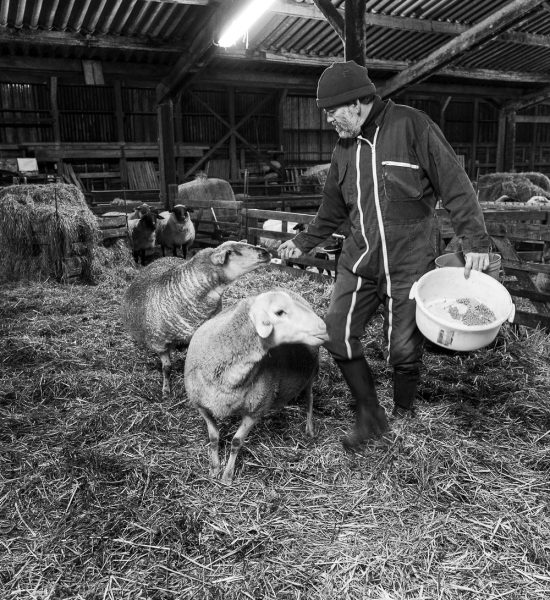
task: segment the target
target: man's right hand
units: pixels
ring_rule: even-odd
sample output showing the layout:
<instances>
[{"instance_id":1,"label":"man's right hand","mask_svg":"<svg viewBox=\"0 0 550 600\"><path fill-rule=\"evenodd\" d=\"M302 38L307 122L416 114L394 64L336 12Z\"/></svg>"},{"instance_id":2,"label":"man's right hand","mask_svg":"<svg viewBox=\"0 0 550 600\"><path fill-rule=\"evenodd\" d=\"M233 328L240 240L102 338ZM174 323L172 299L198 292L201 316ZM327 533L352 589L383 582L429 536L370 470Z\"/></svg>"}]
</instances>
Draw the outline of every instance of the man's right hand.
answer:
<instances>
[{"instance_id":1,"label":"man's right hand","mask_svg":"<svg viewBox=\"0 0 550 600\"><path fill-rule=\"evenodd\" d=\"M287 240L280 245L277 250L278 256L282 259L288 260L286 259L296 258L300 257L303 253L295 244L292 240Z\"/></svg>"}]
</instances>

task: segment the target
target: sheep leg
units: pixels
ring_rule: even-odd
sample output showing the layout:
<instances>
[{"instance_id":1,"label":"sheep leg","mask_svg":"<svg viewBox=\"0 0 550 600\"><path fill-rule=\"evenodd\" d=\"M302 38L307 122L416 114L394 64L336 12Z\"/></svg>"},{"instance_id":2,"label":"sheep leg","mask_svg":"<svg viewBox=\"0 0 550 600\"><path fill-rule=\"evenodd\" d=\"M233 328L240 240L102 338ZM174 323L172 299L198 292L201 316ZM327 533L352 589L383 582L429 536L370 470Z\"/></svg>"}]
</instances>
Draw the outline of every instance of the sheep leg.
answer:
<instances>
[{"instance_id":1,"label":"sheep leg","mask_svg":"<svg viewBox=\"0 0 550 600\"><path fill-rule=\"evenodd\" d=\"M219 458L219 432L216 424L210 413L206 409L198 407L198 411L206 422L209 439L209 449L210 475L215 478L221 470L221 466Z\"/></svg>"},{"instance_id":2,"label":"sheep leg","mask_svg":"<svg viewBox=\"0 0 550 600\"><path fill-rule=\"evenodd\" d=\"M170 385L171 364L170 351L160 352L160 358L162 365L163 382L162 391L162 396L165 397L169 395L171 390Z\"/></svg>"},{"instance_id":3,"label":"sheep leg","mask_svg":"<svg viewBox=\"0 0 550 600\"><path fill-rule=\"evenodd\" d=\"M310 437L314 437L313 409L313 394L312 390L313 386L313 380L308 385L305 390L305 396L307 400L308 406L306 421L306 434L310 436Z\"/></svg>"},{"instance_id":4,"label":"sheep leg","mask_svg":"<svg viewBox=\"0 0 550 600\"><path fill-rule=\"evenodd\" d=\"M222 476L222 482L225 484L231 484L233 479L236 460L239 451L243 445L246 438L259 419L244 415L242 419L241 423L231 442L231 447L230 456Z\"/></svg>"}]
</instances>

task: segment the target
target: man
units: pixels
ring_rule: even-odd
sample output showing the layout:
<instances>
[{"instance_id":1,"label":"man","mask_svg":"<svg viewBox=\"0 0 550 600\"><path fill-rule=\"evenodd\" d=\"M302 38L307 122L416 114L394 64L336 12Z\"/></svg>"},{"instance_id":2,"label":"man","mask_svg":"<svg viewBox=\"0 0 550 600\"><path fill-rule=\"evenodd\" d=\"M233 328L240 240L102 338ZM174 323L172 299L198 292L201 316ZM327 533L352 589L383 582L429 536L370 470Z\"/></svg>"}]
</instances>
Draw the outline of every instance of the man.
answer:
<instances>
[{"instance_id":1,"label":"man","mask_svg":"<svg viewBox=\"0 0 550 600\"><path fill-rule=\"evenodd\" d=\"M371 370L365 359L360 339L367 324L381 303L384 309L384 332L388 362L393 366L393 416L399 418L411 414L420 374L424 338L415 325L415 301L409 299L409 291L414 281L433 268L438 251L434 246L435 206L439 197L450 214L455 233L460 236L466 260L465 277L469 276L471 269L482 270L488 267L490 240L487 234L481 209L471 182L439 128L426 114L413 108L380 99L366 69L352 61L333 64L323 72L318 82L317 103L339 135L317 215L306 231L280 245L278 252L282 259L299 257L324 240L348 219L351 230L344 243L332 296L326 317L330 340L326 345L339 367L356 403L355 428L342 440L346 449L355 449L368 439L384 434L389 428L385 411L379 404Z\"/></svg>"}]
</instances>

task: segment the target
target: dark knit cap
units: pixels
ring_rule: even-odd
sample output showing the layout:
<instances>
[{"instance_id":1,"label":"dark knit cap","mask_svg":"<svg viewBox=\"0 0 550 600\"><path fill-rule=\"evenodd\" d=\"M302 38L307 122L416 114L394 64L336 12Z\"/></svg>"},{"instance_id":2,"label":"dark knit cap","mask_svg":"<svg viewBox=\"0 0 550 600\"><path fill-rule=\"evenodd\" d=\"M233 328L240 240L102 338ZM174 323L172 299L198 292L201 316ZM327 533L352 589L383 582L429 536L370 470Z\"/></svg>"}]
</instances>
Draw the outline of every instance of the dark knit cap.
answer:
<instances>
[{"instance_id":1,"label":"dark knit cap","mask_svg":"<svg viewBox=\"0 0 550 600\"><path fill-rule=\"evenodd\" d=\"M321 75L318 83L317 92L317 104L319 108L328 108L353 102L354 100L375 94L376 88L368 76L368 69L359 65L354 61L332 63Z\"/></svg>"}]
</instances>

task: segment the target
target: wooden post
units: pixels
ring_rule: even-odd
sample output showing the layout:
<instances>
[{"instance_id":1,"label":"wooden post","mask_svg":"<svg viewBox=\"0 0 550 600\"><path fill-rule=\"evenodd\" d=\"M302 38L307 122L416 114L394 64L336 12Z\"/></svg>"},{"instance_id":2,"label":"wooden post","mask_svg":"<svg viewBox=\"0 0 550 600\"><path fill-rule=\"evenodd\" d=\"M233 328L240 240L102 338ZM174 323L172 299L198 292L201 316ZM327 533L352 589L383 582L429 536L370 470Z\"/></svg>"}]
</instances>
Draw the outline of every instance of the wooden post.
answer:
<instances>
[{"instance_id":1,"label":"wooden post","mask_svg":"<svg viewBox=\"0 0 550 600\"><path fill-rule=\"evenodd\" d=\"M175 159L175 144L173 118L173 104L172 100L167 100L158 105L159 152L159 166L160 172L159 176L160 190L160 201L164 203L166 209L169 209L169 200L168 185L177 183Z\"/></svg>"},{"instance_id":2,"label":"wooden post","mask_svg":"<svg viewBox=\"0 0 550 600\"><path fill-rule=\"evenodd\" d=\"M516 130L516 115L515 111L510 111L506 113L506 132L505 141L504 170L506 172L514 172L515 152Z\"/></svg>"},{"instance_id":3,"label":"wooden post","mask_svg":"<svg viewBox=\"0 0 550 600\"><path fill-rule=\"evenodd\" d=\"M497 141L496 158L496 172L503 172L504 170L505 155L506 133L506 112L502 109L499 110L498 127Z\"/></svg>"},{"instance_id":4,"label":"wooden post","mask_svg":"<svg viewBox=\"0 0 550 600\"><path fill-rule=\"evenodd\" d=\"M124 188L128 187L128 174L125 150L124 119L124 114L122 94L122 87L121 82L117 80L114 87L115 95L116 126L117 132L117 140L120 146L119 168L121 181Z\"/></svg>"},{"instance_id":5,"label":"wooden post","mask_svg":"<svg viewBox=\"0 0 550 600\"><path fill-rule=\"evenodd\" d=\"M345 61L353 60L361 66L365 66L366 58L366 27L365 22L366 4L366 0L346 0L345 5Z\"/></svg>"},{"instance_id":6,"label":"wooden post","mask_svg":"<svg viewBox=\"0 0 550 600\"><path fill-rule=\"evenodd\" d=\"M479 127L479 101L476 97L474 100L473 113L472 145L471 148L470 175L470 177L474 179L476 183L476 188L477 190L478 172L477 147L478 143Z\"/></svg>"},{"instance_id":7,"label":"wooden post","mask_svg":"<svg viewBox=\"0 0 550 600\"><path fill-rule=\"evenodd\" d=\"M53 140L57 148L60 148L61 140L58 101L58 78L54 76L50 78L50 111L52 119ZM61 162L62 164L62 155L56 153L56 168L58 176L63 172Z\"/></svg>"},{"instance_id":8,"label":"wooden post","mask_svg":"<svg viewBox=\"0 0 550 600\"><path fill-rule=\"evenodd\" d=\"M232 133L229 140L229 150L230 172L230 179L234 181L239 180L239 173L237 153L237 145L236 136ZM228 101L229 121L232 132L235 127L235 89L231 86L228 90Z\"/></svg>"},{"instance_id":9,"label":"wooden post","mask_svg":"<svg viewBox=\"0 0 550 600\"><path fill-rule=\"evenodd\" d=\"M172 210L174 206L179 202L177 202L178 194L178 185L176 184L172 184L168 185L168 210Z\"/></svg>"},{"instance_id":10,"label":"wooden post","mask_svg":"<svg viewBox=\"0 0 550 600\"><path fill-rule=\"evenodd\" d=\"M445 98L440 106L440 113L439 124L440 128L444 133L445 125L445 114L449 104L452 98L452 96L446 96L446 98Z\"/></svg>"}]
</instances>

